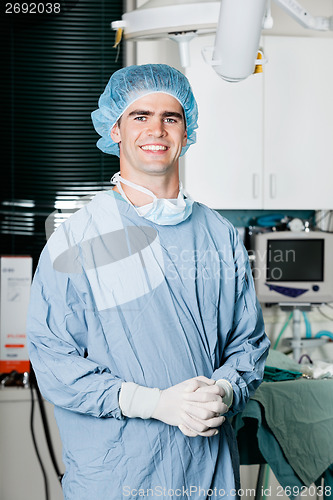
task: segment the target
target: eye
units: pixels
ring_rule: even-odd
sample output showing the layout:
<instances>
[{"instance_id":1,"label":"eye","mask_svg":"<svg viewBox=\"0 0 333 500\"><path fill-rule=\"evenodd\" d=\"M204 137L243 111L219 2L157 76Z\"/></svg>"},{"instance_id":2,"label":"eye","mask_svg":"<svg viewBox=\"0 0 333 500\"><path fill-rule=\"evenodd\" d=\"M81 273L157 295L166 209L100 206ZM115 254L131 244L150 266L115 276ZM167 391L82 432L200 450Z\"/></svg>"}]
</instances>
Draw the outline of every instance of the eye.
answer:
<instances>
[{"instance_id":1,"label":"eye","mask_svg":"<svg viewBox=\"0 0 333 500\"><path fill-rule=\"evenodd\" d=\"M137 121L142 121L142 122L146 121L147 117L145 116L137 116L133 119Z\"/></svg>"},{"instance_id":2,"label":"eye","mask_svg":"<svg viewBox=\"0 0 333 500\"><path fill-rule=\"evenodd\" d=\"M173 118L167 117L169 118L165 118L165 122L168 123L176 123L177 120Z\"/></svg>"}]
</instances>

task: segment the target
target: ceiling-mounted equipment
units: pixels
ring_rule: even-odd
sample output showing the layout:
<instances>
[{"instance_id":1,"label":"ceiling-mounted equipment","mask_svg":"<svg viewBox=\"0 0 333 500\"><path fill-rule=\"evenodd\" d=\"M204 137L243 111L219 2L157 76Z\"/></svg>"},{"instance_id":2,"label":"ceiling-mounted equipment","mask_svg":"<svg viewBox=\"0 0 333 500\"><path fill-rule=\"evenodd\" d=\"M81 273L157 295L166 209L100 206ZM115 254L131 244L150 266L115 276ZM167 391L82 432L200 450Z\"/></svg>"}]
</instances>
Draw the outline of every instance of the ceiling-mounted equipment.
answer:
<instances>
[{"instance_id":1,"label":"ceiling-mounted equipment","mask_svg":"<svg viewBox=\"0 0 333 500\"><path fill-rule=\"evenodd\" d=\"M200 0L148 0L143 6L130 12L123 14L121 21L116 21L111 23L113 29L124 29L124 40L157 40L163 38L168 38L179 43L181 63L183 67L189 66L189 55L188 44L191 39L197 36L216 32L215 46L204 50L205 59L224 80L235 82L243 80L252 74L258 61L259 42L262 29L269 29L273 25L270 10L270 0L222 0L218 1ZM296 0L273 0L304 27L317 30L333 30L333 17L315 17L306 12ZM259 63L263 64L265 60L261 59Z\"/></svg>"},{"instance_id":2,"label":"ceiling-mounted equipment","mask_svg":"<svg viewBox=\"0 0 333 500\"><path fill-rule=\"evenodd\" d=\"M148 0L144 5L132 11L122 15L122 21L116 21L112 23L112 29L124 28L124 33L125 39L158 39L162 37L168 37L170 33L179 33L195 31L199 34L211 33L216 31L221 1L201 0Z\"/></svg>"},{"instance_id":3,"label":"ceiling-mounted equipment","mask_svg":"<svg viewBox=\"0 0 333 500\"><path fill-rule=\"evenodd\" d=\"M313 16L308 12L295 0L274 0L275 3L284 10L292 17L301 25L305 28L321 31L326 31L333 30L333 16L328 17L318 16Z\"/></svg>"},{"instance_id":4,"label":"ceiling-mounted equipment","mask_svg":"<svg viewBox=\"0 0 333 500\"><path fill-rule=\"evenodd\" d=\"M168 38L178 43L181 65L185 67L189 66L189 43L195 36L216 33L221 1L201 0L148 0L144 5L130 12L123 14L121 21L116 21L111 23L112 29L124 29L124 40L158 40L162 38Z\"/></svg>"},{"instance_id":5,"label":"ceiling-mounted equipment","mask_svg":"<svg viewBox=\"0 0 333 500\"><path fill-rule=\"evenodd\" d=\"M222 0L220 9L219 18L212 61L210 62L219 76L228 81L235 82L245 79L254 72L258 54L260 38L263 25L267 2L267 0Z\"/></svg>"}]
</instances>

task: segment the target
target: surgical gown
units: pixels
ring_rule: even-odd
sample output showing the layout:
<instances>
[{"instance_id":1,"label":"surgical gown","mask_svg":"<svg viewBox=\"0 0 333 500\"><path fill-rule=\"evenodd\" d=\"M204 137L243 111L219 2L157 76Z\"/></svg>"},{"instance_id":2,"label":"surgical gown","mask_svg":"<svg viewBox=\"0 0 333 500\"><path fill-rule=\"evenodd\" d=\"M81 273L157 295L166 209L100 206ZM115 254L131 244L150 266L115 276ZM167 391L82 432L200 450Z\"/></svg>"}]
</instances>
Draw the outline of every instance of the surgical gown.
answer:
<instances>
[{"instance_id":1,"label":"surgical gown","mask_svg":"<svg viewBox=\"0 0 333 500\"><path fill-rule=\"evenodd\" d=\"M201 374L214 379L226 378L232 384L234 392L233 404L227 416L239 412L261 381L269 343L265 334L261 310L256 298L246 252L234 227L216 212L199 203L194 203L191 217L174 226L157 225L143 218L117 193L111 190L98 193L92 201L75 213L53 233L43 251L33 280L28 318L28 332L30 356L43 397L55 405L55 414L63 445L63 459L67 470L62 481L65 500L112 500L146 498L236 498L239 485L236 442L227 418L218 435L211 437L187 437L177 428L153 419L125 418L117 403L122 381L131 381L144 386L164 389Z\"/></svg>"}]
</instances>

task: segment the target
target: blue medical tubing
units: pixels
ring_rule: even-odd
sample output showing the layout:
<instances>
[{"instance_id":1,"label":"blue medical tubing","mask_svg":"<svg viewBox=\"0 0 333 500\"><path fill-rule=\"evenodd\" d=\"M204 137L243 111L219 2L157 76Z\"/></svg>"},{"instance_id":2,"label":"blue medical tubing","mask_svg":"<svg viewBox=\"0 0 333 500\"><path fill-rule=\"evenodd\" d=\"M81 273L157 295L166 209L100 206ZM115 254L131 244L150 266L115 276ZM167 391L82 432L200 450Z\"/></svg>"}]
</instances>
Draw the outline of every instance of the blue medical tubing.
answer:
<instances>
[{"instance_id":1,"label":"blue medical tubing","mask_svg":"<svg viewBox=\"0 0 333 500\"><path fill-rule=\"evenodd\" d=\"M320 338L324 336L325 336L329 337L333 342L333 332L328 331L324 330L322 330L318 332L315 336L315 338Z\"/></svg>"},{"instance_id":2,"label":"blue medical tubing","mask_svg":"<svg viewBox=\"0 0 333 500\"><path fill-rule=\"evenodd\" d=\"M312 333L311 324L306 313L307 312L302 312L306 328L306 338L310 338L312 337Z\"/></svg>"},{"instance_id":3,"label":"blue medical tubing","mask_svg":"<svg viewBox=\"0 0 333 500\"><path fill-rule=\"evenodd\" d=\"M280 223L282 218L283 218L283 215L279 214L273 214L269 215L263 216L257 218L256 223L257 226L266 227L270 227L274 226L278 223Z\"/></svg>"},{"instance_id":4,"label":"blue medical tubing","mask_svg":"<svg viewBox=\"0 0 333 500\"><path fill-rule=\"evenodd\" d=\"M292 311L289 316L281 330L275 343L272 349L275 350L276 350L279 342L281 338L289 323L293 316L293 311Z\"/></svg>"}]
</instances>

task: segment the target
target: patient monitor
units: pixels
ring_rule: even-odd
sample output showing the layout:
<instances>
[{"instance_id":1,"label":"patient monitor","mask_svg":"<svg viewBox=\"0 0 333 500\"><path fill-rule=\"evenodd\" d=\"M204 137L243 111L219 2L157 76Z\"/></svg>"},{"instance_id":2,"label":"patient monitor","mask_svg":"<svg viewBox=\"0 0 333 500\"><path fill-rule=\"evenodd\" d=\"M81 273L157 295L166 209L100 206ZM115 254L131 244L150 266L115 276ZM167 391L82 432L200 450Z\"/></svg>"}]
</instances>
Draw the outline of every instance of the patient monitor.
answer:
<instances>
[{"instance_id":1,"label":"patient monitor","mask_svg":"<svg viewBox=\"0 0 333 500\"><path fill-rule=\"evenodd\" d=\"M333 234L319 231L299 232L285 231L256 234L254 245L255 258L253 272L257 295L260 302L270 304L320 304L333 301Z\"/></svg>"}]
</instances>

